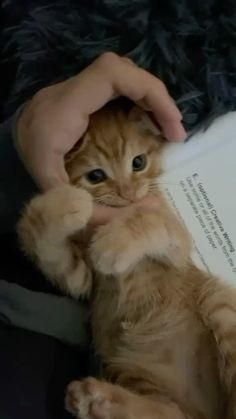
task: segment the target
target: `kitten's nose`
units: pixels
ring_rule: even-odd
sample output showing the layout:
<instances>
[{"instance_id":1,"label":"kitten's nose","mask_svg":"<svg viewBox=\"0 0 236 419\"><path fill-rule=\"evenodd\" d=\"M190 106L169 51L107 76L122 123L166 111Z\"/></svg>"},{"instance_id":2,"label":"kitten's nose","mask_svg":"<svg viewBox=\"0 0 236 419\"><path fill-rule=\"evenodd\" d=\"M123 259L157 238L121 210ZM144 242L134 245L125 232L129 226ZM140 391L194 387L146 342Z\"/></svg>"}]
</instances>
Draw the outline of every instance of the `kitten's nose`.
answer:
<instances>
[{"instance_id":1,"label":"kitten's nose","mask_svg":"<svg viewBox=\"0 0 236 419\"><path fill-rule=\"evenodd\" d=\"M120 196L124 199L132 203L137 201L137 199L135 191L134 192L133 188L127 187L122 187L120 191Z\"/></svg>"}]
</instances>

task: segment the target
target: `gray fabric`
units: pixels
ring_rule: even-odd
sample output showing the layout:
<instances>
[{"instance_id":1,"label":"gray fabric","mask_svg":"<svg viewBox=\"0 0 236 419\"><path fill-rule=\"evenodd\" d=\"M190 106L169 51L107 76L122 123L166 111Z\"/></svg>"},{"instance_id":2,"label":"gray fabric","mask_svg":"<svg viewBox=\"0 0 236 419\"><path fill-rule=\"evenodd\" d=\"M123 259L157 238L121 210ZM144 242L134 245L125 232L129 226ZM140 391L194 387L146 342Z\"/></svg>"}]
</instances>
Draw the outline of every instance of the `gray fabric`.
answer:
<instances>
[{"instance_id":1,"label":"gray fabric","mask_svg":"<svg viewBox=\"0 0 236 419\"><path fill-rule=\"evenodd\" d=\"M0 279L0 320L9 324L36 332L48 335L58 339L63 342L72 345L83 347L87 345L88 341L88 337L86 331L86 325L88 318L88 311L85 305L79 304L67 297L55 296L54 295L31 291L16 284L9 283Z\"/></svg>"}]
</instances>

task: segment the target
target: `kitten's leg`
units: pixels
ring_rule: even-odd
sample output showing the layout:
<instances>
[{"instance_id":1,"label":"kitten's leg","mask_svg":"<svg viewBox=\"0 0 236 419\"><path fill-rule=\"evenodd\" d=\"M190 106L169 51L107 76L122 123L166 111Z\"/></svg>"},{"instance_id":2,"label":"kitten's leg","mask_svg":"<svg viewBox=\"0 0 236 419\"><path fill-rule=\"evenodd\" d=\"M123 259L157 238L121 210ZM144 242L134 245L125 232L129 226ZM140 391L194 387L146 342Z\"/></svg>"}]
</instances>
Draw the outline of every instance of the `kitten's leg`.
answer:
<instances>
[{"instance_id":1,"label":"kitten's leg","mask_svg":"<svg viewBox=\"0 0 236 419\"><path fill-rule=\"evenodd\" d=\"M236 289L235 285L213 278L203 283L199 298L199 307L202 318L207 327L213 332L218 350L219 356L219 366L221 378L224 387L225 387L228 399L228 414L224 416L231 419L236 419Z\"/></svg>"},{"instance_id":2,"label":"kitten's leg","mask_svg":"<svg viewBox=\"0 0 236 419\"><path fill-rule=\"evenodd\" d=\"M91 273L89 269L82 258L80 250L69 238L83 229L86 225L92 213L92 198L87 192L69 185L63 185L33 199L26 208L20 221L18 227L18 233L23 249L28 256L35 260L42 272L59 287L76 297L80 295L85 295L90 292L91 284Z\"/></svg>"},{"instance_id":3,"label":"kitten's leg","mask_svg":"<svg viewBox=\"0 0 236 419\"><path fill-rule=\"evenodd\" d=\"M104 381L100 381L93 378L88 378L82 381L73 381L68 387L66 397L66 407L68 411L78 418L83 419L134 419L138 418L143 419L192 419L182 412L175 403L168 401L154 401L142 396L136 394L119 386Z\"/></svg>"},{"instance_id":4,"label":"kitten's leg","mask_svg":"<svg viewBox=\"0 0 236 419\"><path fill-rule=\"evenodd\" d=\"M175 266L179 267L184 266L189 257L190 249L190 243L189 236L185 229L167 209L161 209L154 212L144 213L140 210L127 211L127 215L119 217L108 224L100 227L97 232L93 237L93 241L90 248L91 258L94 264L95 269L105 274L121 274L132 268L142 259L146 256L163 260L167 260Z\"/></svg>"}]
</instances>

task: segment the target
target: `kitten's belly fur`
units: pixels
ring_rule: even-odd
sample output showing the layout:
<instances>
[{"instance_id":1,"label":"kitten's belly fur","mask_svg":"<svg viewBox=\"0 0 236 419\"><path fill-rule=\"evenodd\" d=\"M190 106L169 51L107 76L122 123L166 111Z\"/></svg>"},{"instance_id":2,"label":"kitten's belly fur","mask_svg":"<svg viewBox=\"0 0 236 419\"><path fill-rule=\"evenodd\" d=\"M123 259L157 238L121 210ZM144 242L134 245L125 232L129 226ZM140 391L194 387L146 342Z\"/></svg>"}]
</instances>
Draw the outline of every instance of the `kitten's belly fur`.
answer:
<instances>
[{"instance_id":1,"label":"kitten's belly fur","mask_svg":"<svg viewBox=\"0 0 236 419\"><path fill-rule=\"evenodd\" d=\"M125 299L124 290L119 293L119 287L112 277L100 284L93 306L93 331L96 349L112 374L115 370L115 376L130 375L137 378L137 382L142 378L156 384L157 389L176 396L176 400L188 404L190 408L202 412L207 419L215 419L222 418L223 392L220 386L218 371L215 342L212 334L203 324L198 316L194 311L192 297L189 301L192 287L188 288L183 278L161 277L158 273L156 279L150 269L150 287L147 287L148 280L146 266L140 266L136 273L136 281L137 287L128 290ZM144 288L140 289L142 281L142 275L146 275ZM146 304L138 306L144 302L144 294L146 299ZM135 390L135 378L132 383ZM139 288L140 296L136 294ZM126 386L125 380L121 383ZM188 281L188 273L185 280ZM158 298L153 298L154 294Z\"/></svg>"}]
</instances>

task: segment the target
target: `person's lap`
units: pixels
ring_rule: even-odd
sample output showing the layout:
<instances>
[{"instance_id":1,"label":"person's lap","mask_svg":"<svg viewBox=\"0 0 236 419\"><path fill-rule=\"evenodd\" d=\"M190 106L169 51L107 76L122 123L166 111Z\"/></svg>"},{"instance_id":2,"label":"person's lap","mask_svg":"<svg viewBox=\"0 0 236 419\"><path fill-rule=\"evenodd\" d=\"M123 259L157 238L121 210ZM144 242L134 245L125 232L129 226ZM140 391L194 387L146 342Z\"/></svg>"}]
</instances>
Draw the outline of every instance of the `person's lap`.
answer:
<instances>
[{"instance_id":1,"label":"person's lap","mask_svg":"<svg viewBox=\"0 0 236 419\"><path fill-rule=\"evenodd\" d=\"M87 375L88 359L87 355L51 337L5 324L3 317L0 323L0 418L7 419L66 419L72 417L64 410L64 397L67 384L72 380ZM15 247L14 239L12 236L1 241L1 246L2 262L0 268L0 277L25 286L30 284L30 277L34 282L40 279L26 262L22 260ZM37 285L32 283L32 288L37 290Z\"/></svg>"},{"instance_id":2,"label":"person's lap","mask_svg":"<svg viewBox=\"0 0 236 419\"><path fill-rule=\"evenodd\" d=\"M87 360L85 354L80 353L50 337L10 326L8 326L0 322L0 405L0 417L6 419L65 419L71 417L64 411L64 396L66 387L69 382L74 379L85 374Z\"/></svg>"}]
</instances>

